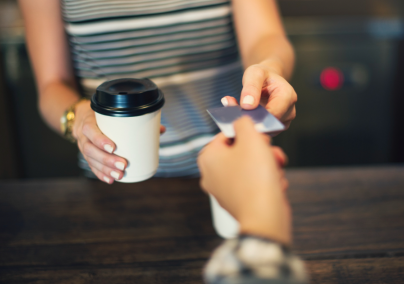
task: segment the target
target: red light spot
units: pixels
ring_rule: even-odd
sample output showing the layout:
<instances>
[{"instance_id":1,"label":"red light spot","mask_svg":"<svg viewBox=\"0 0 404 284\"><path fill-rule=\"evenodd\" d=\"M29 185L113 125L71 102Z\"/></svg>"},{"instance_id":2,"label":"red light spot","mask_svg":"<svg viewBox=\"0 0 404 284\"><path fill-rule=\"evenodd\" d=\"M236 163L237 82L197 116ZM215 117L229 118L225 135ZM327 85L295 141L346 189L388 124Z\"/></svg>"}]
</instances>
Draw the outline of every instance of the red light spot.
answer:
<instances>
[{"instance_id":1,"label":"red light spot","mask_svg":"<svg viewBox=\"0 0 404 284\"><path fill-rule=\"evenodd\" d=\"M324 89L329 90L337 90L341 88L343 84L344 80L344 78L343 74L338 68L332 67L328 67L321 72L320 81Z\"/></svg>"}]
</instances>

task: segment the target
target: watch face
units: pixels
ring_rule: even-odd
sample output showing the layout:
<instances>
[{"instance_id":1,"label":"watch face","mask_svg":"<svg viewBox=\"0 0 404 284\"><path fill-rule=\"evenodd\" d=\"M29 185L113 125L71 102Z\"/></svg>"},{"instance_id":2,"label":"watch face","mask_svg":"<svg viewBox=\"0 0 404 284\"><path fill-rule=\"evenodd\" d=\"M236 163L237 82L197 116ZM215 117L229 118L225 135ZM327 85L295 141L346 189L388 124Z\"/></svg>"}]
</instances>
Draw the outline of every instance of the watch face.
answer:
<instances>
[{"instance_id":1,"label":"watch face","mask_svg":"<svg viewBox=\"0 0 404 284\"><path fill-rule=\"evenodd\" d=\"M69 111L66 116L66 119L69 121L73 120L75 117L75 113L73 111Z\"/></svg>"},{"instance_id":2,"label":"watch face","mask_svg":"<svg viewBox=\"0 0 404 284\"><path fill-rule=\"evenodd\" d=\"M74 110L75 108L75 104L69 108L63 115L60 119L61 130L64 137L68 140L75 143L76 141L72 133L73 126L75 118L75 114Z\"/></svg>"},{"instance_id":3,"label":"watch face","mask_svg":"<svg viewBox=\"0 0 404 284\"><path fill-rule=\"evenodd\" d=\"M62 133L64 134L66 130L67 120L65 116L66 115L63 115L60 120Z\"/></svg>"}]
</instances>

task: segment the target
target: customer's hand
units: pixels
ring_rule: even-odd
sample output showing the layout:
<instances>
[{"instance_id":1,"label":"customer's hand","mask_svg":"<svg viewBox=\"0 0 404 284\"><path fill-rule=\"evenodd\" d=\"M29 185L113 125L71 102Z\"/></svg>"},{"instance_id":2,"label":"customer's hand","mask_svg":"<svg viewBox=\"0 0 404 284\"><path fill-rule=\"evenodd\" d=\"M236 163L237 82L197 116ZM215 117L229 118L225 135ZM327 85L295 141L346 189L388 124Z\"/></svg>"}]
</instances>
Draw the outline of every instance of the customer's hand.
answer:
<instances>
[{"instance_id":1,"label":"customer's hand","mask_svg":"<svg viewBox=\"0 0 404 284\"><path fill-rule=\"evenodd\" d=\"M265 108L285 125L285 129L289 128L292 121L296 116L296 110L295 105L297 101L297 95L293 87L281 76L274 71L263 64L257 64L249 67L245 70L243 77L243 88L241 93L240 102L241 107L248 110L257 108L256 107L261 103ZM224 106L232 106L239 105L235 98L228 96L221 99Z\"/></svg>"},{"instance_id":2,"label":"customer's hand","mask_svg":"<svg viewBox=\"0 0 404 284\"><path fill-rule=\"evenodd\" d=\"M113 154L116 148L115 143L101 132L97 125L94 111L91 109L89 101L83 101L76 105L76 112L75 121L73 129L73 136L77 139L77 143L79 148L94 174L102 181L110 184L114 182L114 180L119 180L123 177L124 171L127 166L127 161L123 158ZM162 125L159 132L163 133L165 129Z\"/></svg>"},{"instance_id":3,"label":"customer's hand","mask_svg":"<svg viewBox=\"0 0 404 284\"><path fill-rule=\"evenodd\" d=\"M221 206L225 209L240 222L240 233L249 233L271 238L289 245L291 241L291 223L290 210L285 193L287 182L281 167L286 162L286 157L280 148L270 146L268 137L257 132L251 119L247 117L243 117L236 121L234 125L236 136L234 143L229 143L228 139L221 133L203 149L198 158L198 164L201 171L201 187L216 198Z\"/></svg>"}]
</instances>

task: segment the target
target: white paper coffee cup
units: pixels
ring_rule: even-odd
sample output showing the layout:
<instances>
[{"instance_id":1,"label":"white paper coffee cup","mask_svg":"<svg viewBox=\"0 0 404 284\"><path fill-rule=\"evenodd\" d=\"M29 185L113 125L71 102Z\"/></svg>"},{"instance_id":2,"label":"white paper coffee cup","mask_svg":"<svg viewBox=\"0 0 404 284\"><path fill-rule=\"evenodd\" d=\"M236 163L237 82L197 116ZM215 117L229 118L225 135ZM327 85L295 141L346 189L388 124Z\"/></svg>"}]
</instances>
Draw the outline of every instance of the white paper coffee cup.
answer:
<instances>
[{"instance_id":1,"label":"white paper coffee cup","mask_svg":"<svg viewBox=\"0 0 404 284\"><path fill-rule=\"evenodd\" d=\"M224 238L228 239L237 237L239 230L239 224L237 220L232 216L222 207L221 207L216 198L209 194L210 200L213 223L214 228L218 235Z\"/></svg>"},{"instance_id":2,"label":"white paper coffee cup","mask_svg":"<svg viewBox=\"0 0 404 284\"><path fill-rule=\"evenodd\" d=\"M124 158L128 161L128 165L126 169L123 177L119 182L129 183L134 182L139 182L147 179L151 177L156 173L159 163L159 149L160 123L161 111L159 110L152 113L134 117L112 117L97 113L96 114L97 123L101 131L115 143L116 147L115 154Z\"/></svg>"},{"instance_id":3,"label":"white paper coffee cup","mask_svg":"<svg viewBox=\"0 0 404 284\"><path fill-rule=\"evenodd\" d=\"M164 96L153 82L147 79L120 79L105 82L98 87L96 92L93 96L91 104L96 116L97 125L103 133L115 143L116 147L114 154L125 158L128 162L123 178L119 182L129 183L142 181L151 177L156 173L159 163L159 149L161 110L164 103Z\"/></svg>"}]
</instances>

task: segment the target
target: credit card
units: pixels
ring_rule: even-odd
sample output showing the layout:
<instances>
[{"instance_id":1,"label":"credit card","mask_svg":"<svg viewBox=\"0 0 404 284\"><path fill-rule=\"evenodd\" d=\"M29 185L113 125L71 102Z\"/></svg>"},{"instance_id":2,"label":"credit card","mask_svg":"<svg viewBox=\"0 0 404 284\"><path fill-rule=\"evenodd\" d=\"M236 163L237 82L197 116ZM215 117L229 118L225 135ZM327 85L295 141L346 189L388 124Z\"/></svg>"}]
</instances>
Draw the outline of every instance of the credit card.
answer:
<instances>
[{"instance_id":1,"label":"credit card","mask_svg":"<svg viewBox=\"0 0 404 284\"><path fill-rule=\"evenodd\" d=\"M235 121L242 116L246 115L250 117L254 121L256 130L263 133L271 133L281 131L285 129L284 125L275 117L264 108L263 106L259 105L256 109L252 110L243 110L240 106L224 107L208 109L207 111L213 119L220 129L225 136L229 138L235 138L235 133L233 123Z\"/></svg>"}]
</instances>

